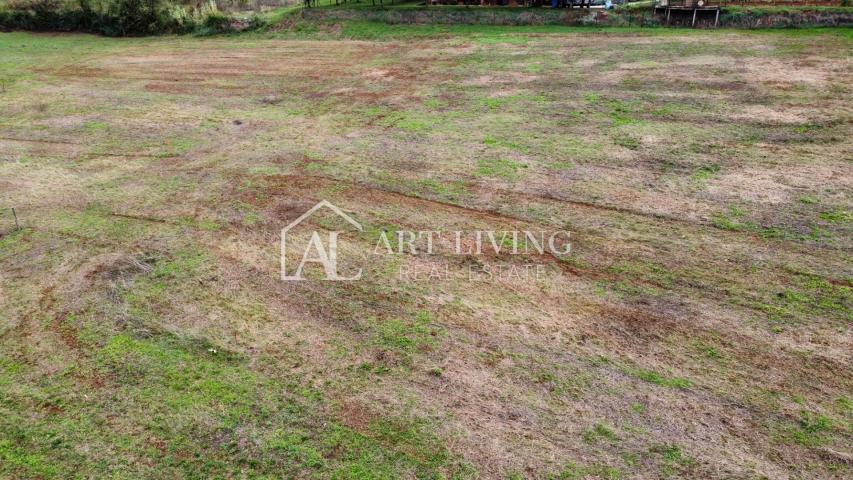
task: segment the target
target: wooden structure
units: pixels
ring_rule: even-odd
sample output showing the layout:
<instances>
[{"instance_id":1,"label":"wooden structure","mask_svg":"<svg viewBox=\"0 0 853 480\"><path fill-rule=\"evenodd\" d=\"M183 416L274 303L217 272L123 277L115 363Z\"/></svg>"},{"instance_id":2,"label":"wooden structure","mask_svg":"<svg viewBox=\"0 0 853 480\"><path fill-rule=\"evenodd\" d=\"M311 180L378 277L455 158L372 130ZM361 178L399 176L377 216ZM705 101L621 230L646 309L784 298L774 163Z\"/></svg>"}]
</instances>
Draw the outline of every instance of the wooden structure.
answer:
<instances>
[{"instance_id":1,"label":"wooden structure","mask_svg":"<svg viewBox=\"0 0 853 480\"><path fill-rule=\"evenodd\" d=\"M666 24L670 23L671 16L673 12L682 13L692 13L691 27L695 27L698 15L702 12L702 16L707 12L714 15L714 28L719 24L720 9L720 5L710 5L710 0L659 0L655 6L655 13L665 13L666 19Z\"/></svg>"}]
</instances>

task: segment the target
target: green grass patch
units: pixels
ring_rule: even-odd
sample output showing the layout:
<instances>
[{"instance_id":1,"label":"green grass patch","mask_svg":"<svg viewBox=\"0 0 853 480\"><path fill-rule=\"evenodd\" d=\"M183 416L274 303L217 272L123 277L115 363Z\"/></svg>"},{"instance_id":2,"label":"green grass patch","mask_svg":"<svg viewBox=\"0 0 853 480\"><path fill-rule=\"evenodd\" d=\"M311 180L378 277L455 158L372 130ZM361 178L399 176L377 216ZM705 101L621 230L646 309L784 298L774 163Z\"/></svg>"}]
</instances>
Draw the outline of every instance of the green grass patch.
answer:
<instances>
[{"instance_id":1,"label":"green grass patch","mask_svg":"<svg viewBox=\"0 0 853 480\"><path fill-rule=\"evenodd\" d=\"M709 180L721 171L721 166L717 164L711 164L702 166L693 173L691 177L694 180L700 182L704 182Z\"/></svg>"},{"instance_id":2,"label":"green grass patch","mask_svg":"<svg viewBox=\"0 0 853 480\"><path fill-rule=\"evenodd\" d=\"M712 360L719 361L724 360L724 356L720 349L712 345L710 345L700 341L694 343L695 350L704 358Z\"/></svg>"},{"instance_id":3,"label":"green grass patch","mask_svg":"<svg viewBox=\"0 0 853 480\"><path fill-rule=\"evenodd\" d=\"M820 213L819 216L820 219L829 223L836 224L843 224L850 223L853 219L853 215L850 211L844 210L829 210Z\"/></svg>"},{"instance_id":4,"label":"green grass patch","mask_svg":"<svg viewBox=\"0 0 853 480\"><path fill-rule=\"evenodd\" d=\"M55 464L48 456L36 453L32 453L21 447L17 446L10 440L4 438L0 438L0 473L8 475L12 478L19 476L29 478L59 478L62 471L61 467Z\"/></svg>"},{"instance_id":5,"label":"green grass patch","mask_svg":"<svg viewBox=\"0 0 853 480\"><path fill-rule=\"evenodd\" d=\"M428 310L420 310L412 318L406 319L394 318L382 320L370 317L366 321L368 344L380 350L392 353L394 357L402 361L404 365L410 366L415 355L419 352L427 352L437 346L443 333L442 329L433 323L431 315Z\"/></svg>"},{"instance_id":6,"label":"green grass patch","mask_svg":"<svg viewBox=\"0 0 853 480\"><path fill-rule=\"evenodd\" d=\"M685 378L673 377L669 376L650 370L638 368L625 368L626 373L646 382L661 386L685 390L690 388L693 386L693 382Z\"/></svg>"},{"instance_id":7,"label":"green grass patch","mask_svg":"<svg viewBox=\"0 0 853 480\"><path fill-rule=\"evenodd\" d=\"M67 211L57 216L51 227L68 236L89 239L121 241L133 239L150 227L146 222L138 221L113 215L110 209L102 205L91 205L81 211Z\"/></svg>"},{"instance_id":8,"label":"green grass patch","mask_svg":"<svg viewBox=\"0 0 853 480\"><path fill-rule=\"evenodd\" d=\"M458 202L466 196L467 192L467 183L459 180L453 181L441 181L433 179L423 179L418 181L421 188L430 194L440 199L454 202Z\"/></svg>"},{"instance_id":9,"label":"green grass patch","mask_svg":"<svg viewBox=\"0 0 853 480\"><path fill-rule=\"evenodd\" d=\"M827 316L845 322L853 320L853 290L849 285L838 284L818 275L798 274L787 288L775 292L770 301L763 304L758 304L758 308L766 312L770 320L774 322L807 321L815 316Z\"/></svg>"},{"instance_id":10,"label":"green grass patch","mask_svg":"<svg viewBox=\"0 0 853 480\"><path fill-rule=\"evenodd\" d=\"M800 420L796 424L785 427L782 431L782 439L788 443L795 443L807 447L819 447L830 442L830 439L827 434L832 431L833 427L832 421L827 416L812 413L807 411L802 411Z\"/></svg>"},{"instance_id":11,"label":"green grass patch","mask_svg":"<svg viewBox=\"0 0 853 480\"><path fill-rule=\"evenodd\" d=\"M614 443L619 441L619 437L612 428L604 424L598 423L591 429L584 432L583 437L585 443L594 444L603 440Z\"/></svg>"},{"instance_id":12,"label":"green grass patch","mask_svg":"<svg viewBox=\"0 0 853 480\"><path fill-rule=\"evenodd\" d=\"M478 161L477 168L475 172L477 176L491 177L509 180L518 180L522 169L527 168L526 164L510 159L502 158L504 159L482 159Z\"/></svg>"},{"instance_id":13,"label":"green grass patch","mask_svg":"<svg viewBox=\"0 0 853 480\"><path fill-rule=\"evenodd\" d=\"M696 460L684 453L680 446L673 444L664 444L655 446L650 449L650 453L659 455L661 459L660 470L661 476L668 478L677 475L684 475L688 473L692 467L696 465Z\"/></svg>"},{"instance_id":14,"label":"green grass patch","mask_svg":"<svg viewBox=\"0 0 853 480\"><path fill-rule=\"evenodd\" d=\"M424 420L386 414L373 421L363 430L356 430L327 415L322 393L303 385L297 377L264 375L248 369L246 359L239 355L217 348L202 340L162 335L151 338L135 338L127 333L109 339L96 355L99 369L117 383L112 407L123 411L150 435L165 440L167 453L156 465L166 473L177 468L183 476L214 478L244 475L261 476L287 471L294 475L323 478L397 478L409 472L420 478L435 478L441 472L471 472L470 467L458 461L432 431L432 425ZM245 432L263 439L262 448L240 449ZM399 338L400 333L393 327L384 340L401 347L399 340L388 340L387 336Z\"/></svg>"}]
</instances>

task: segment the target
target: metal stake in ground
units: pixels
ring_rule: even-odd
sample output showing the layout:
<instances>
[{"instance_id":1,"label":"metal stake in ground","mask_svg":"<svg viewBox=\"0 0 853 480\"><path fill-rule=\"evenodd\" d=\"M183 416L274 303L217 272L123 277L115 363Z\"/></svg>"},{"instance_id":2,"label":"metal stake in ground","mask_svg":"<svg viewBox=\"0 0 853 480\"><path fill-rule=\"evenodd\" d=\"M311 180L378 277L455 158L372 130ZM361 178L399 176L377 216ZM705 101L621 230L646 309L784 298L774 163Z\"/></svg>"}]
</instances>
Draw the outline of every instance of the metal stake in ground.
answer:
<instances>
[{"instance_id":1,"label":"metal stake in ground","mask_svg":"<svg viewBox=\"0 0 853 480\"><path fill-rule=\"evenodd\" d=\"M15 228L16 230L20 229L18 221L18 217L17 217L15 208L13 206L11 209L12 211L15 223Z\"/></svg>"}]
</instances>

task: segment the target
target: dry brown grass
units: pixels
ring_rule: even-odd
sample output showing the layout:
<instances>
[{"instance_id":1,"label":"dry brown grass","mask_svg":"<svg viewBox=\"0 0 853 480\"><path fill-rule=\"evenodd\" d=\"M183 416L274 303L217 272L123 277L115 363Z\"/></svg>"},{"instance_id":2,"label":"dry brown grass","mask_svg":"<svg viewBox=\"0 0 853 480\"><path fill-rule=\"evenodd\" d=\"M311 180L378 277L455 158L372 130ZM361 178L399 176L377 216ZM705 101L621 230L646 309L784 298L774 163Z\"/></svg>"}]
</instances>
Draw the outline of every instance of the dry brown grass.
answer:
<instances>
[{"instance_id":1,"label":"dry brown grass","mask_svg":"<svg viewBox=\"0 0 853 480\"><path fill-rule=\"evenodd\" d=\"M26 229L0 238L3 359L25 365L31 382L51 378L71 363L82 365L71 384L107 397L121 384L92 361L110 336L127 332L144 339L171 332L241 355L251 373L291 375L326 398L329 417L366 436L381 418L424 418L443 444L487 478L559 474L635 478L844 478L848 473L851 372L849 220L825 221L820 212L851 210L849 41L834 35L795 36L736 33L644 36L627 34L511 35L505 44L484 38L386 42L219 39L142 41L52 65L25 67L38 81L0 96L0 174L4 205L17 205ZM551 274L546 281L466 282L463 275L436 282L400 282L395 267L446 263L460 275L472 260L453 257L383 259L366 264L365 280L355 283L278 281L278 230L323 197L342 207L372 228L445 229L571 229L573 258L544 260ZM431 336L412 350L388 344L388 328L426 314ZM175 441L119 413L116 428L165 450ZM373 238L361 238L344 246L351 267L374 248ZM249 452L254 425L245 424L228 437ZM803 414L827 418L832 427L814 432L803 426ZM188 252L201 252L201 267L163 274L163 265L196 265ZM126 461L135 469L154 461L142 454ZM406 456L421 458L415 448L401 446ZM487 260L521 263L518 259L496 256ZM483 161L510 159L496 167Z\"/></svg>"}]
</instances>

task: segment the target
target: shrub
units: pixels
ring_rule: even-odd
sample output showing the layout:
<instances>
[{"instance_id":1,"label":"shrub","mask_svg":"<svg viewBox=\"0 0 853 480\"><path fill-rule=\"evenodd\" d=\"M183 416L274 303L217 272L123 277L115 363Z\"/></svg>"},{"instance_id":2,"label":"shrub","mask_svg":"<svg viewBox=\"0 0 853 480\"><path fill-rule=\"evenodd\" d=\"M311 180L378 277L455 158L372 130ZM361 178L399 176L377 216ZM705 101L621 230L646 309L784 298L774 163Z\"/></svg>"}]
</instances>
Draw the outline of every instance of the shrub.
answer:
<instances>
[{"instance_id":1,"label":"shrub","mask_svg":"<svg viewBox=\"0 0 853 480\"><path fill-rule=\"evenodd\" d=\"M158 0L118 0L109 4L108 15L115 19L115 25L118 35L135 35L157 33L161 31L158 12Z\"/></svg>"},{"instance_id":2,"label":"shrub","mask_svg":"<svg viewBox=\"0 0 853 480\"><path fill-rule=\"evenodd\" d=\"M213 34L234 31L235 20L225 13L218 10L212 1L199 8L187 7L170 0L12 0L4 6L0 6L0 29L44 31L81 31L113 36L128 36L196 32L202 34ZM257 29L265 25L261 18L255 17L243 21L238 27Z\"/></svg>"},{"instance_id":3,"label":"shrub","mask_svg":"<svg viewBox=\"0 0 853 480\"><path fill-rule=\"evenodd\" d=\"M0 20L0 26L7 28L15 28L33 30L54 30L61 31L74 29L79 20L79 15L67 15L63 4L58 0L14 0L7 4L5 15Z\"/></svg>"},{"instance_id":4,"label":"shrub","mask_svg":"<svg viewBox=\"0 0 853 480\"><path fill-rule=\"evenodd\" d=\"M232 31L230 17L220 11L215 9L210 9L204 16L199 29L196 32L203 35L207 35Z\"/></svg>"}]
</instances>

